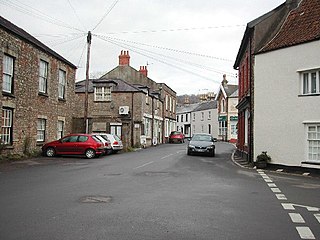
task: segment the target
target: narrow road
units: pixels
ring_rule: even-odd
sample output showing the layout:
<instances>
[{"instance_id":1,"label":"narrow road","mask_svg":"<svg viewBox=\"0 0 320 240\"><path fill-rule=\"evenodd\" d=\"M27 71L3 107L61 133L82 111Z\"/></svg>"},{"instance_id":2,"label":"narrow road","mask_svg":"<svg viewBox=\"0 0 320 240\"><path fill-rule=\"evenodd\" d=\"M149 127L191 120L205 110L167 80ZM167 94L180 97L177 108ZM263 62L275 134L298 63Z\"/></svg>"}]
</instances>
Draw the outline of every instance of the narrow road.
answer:
<instances>
[{"instance_id":1,"label":"narrow road","mask_svg":"<svg viewBox=\"0 0 320 240\"><path fill-rule=\"evenodd\" d=\"M235 165L231 160L234 145L217 142L216 147L216 157L194 156L186 156L186 144L167 144L142 150L137 152L116 154L95 159L73 158L69 157L48 159L37 159L27 162L28 166L13 168L0 168L0 239L8 240L15 239L31 240L76 239L96 240L131 239L184 239L243 239L247 240L266 239L270 240L289 239L320 239L319 203L320 195L319 179L287 175L241 168ZM304 224L299 216L303 218Z\"/></svg>"}]
</instances>

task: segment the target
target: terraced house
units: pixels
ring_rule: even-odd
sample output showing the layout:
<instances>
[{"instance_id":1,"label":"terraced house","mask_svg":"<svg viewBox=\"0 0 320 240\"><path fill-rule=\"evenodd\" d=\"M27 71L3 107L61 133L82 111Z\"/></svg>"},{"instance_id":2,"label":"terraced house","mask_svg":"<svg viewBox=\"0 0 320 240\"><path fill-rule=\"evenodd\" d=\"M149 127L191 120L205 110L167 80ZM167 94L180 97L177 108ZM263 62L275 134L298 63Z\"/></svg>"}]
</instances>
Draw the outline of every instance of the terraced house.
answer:
<instances>
[{"instance_id":1,"label":"terraced house","mask_svg":"<svg viewBox=\"0 0 320 240\"><path fill-rule=\"evenodd\" d=\"M146 66L142 66L137 70L130 66L130 57L128 51L121 51L119 58L119 65L98 79L90 79L88 93L88 132L110 132L117 135L122 139L125 148L136 146L150 146L166 142L170 132L175 130L176 116L176 93L164 83L157 83L148 77L148 71ZM85 98L85 81L76 82L76 109L83 109ZM76 115L77 119L74 131L84 131L81 124L84 120L84 111L78 111Z\"/></svg>"},{"instance_id":2,"label":"terraced house","mask_svg":"<svg viewBox=\"0 0 320 240\"><path fill-rule=\"evenodd\" d=\"M71 132L73 115L71 109L74 109L74 90L76 66L48 47L22 29L0 16L0 68L2 73L0 79L0 85L2 89L0 99L0 107L2 112L1 119L1 140L2 144L6 144L5 153L29 153L39 150L44 142L54 140L66 134Z\"/></svg>"}]
</instances>

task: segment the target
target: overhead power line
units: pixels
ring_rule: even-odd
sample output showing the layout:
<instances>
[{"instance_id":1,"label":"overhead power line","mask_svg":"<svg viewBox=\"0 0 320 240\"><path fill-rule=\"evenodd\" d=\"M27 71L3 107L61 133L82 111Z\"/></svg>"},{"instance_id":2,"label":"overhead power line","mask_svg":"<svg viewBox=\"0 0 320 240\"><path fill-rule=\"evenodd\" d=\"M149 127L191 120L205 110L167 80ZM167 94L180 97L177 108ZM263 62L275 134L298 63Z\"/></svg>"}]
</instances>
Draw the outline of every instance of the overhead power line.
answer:
<instances>
[{"instance_id":1,"label":"overhead power line","mask_svg":"<svg viewBox=\"0 0 320 240\"><path fill-rule=\"evenodd\" d=\"M0 0L0 4L2 4L12 8L20 12L28 15L34 17L38 18L52 24L62 27L78 31L83 32L83 30L77 28L70 25L69 24L62 21L54 18L44 13L39 10L34 8L19 1L15 0Z\"/></svg>"},{"instance_id":2,"label":"overhead power line","mask_svg":"<svg viewBox=\"0 0 320 240\"><path fill-rule=\"evenodd\" d=\"M112 40L123 42L133 43L134 44L141 45L149 47L161 49L175 52L180 53L196 56L201 57L209 58L218 60L223 61L229 62L233 62L234 61L229 59L218 57L202 54L192 52L181 50L174 49L166 47L164 47L153 45L143 43L132 41L116 38L110 37L108 36L95 34L95 36L106 37Z\"/></svg>"},{"instance_id":3,"label":"overhead power line","mask_svg":"<svg viewBox=\"0 0 320 240\"><path fill-rule=\"evenodd\" d=\"M108 10L103 16L100 20L92 30L93 31L98 27L107 16L109 14L119 1L120 0L115 0Z\"/></svg>"},{"instance_id":4,"label":"overhead power line","mask_svg":"<svg viewBox=\"0 0 320 240\"><path fill-rule=\"evenodd\" d=\"M78 16L77 12L73 6L71 2L71 0L68 0L68 2L70 6L74 13L74 14L76 17L81 26L82 26L84 32L85 30L86 29L82 23L82 21L80 19L79 14Z\"/></svg>"},{"instance_id":5,"label":"overhead power line","mask_svg":"<svg viewBox=\"0 0 320 240\"><path fill-rule=\"evenodd\" d=\"M177 65L164 60L162 60L154 56L151 55L153 54L147 54L137 50L133 47L131 45L131 48L128 44L116 42L116 41L104 38L97 36L102 40L111 43L111 44L116 45L122 48L126 48L133 52L135 52L138 54L154 60L164 64L188 73L207 80L211 82L213 81L219 83L221 82L199 74L195 71L192 71L188 69L181 67ZM221 74L222 72L222 71L218 73ZM231 76L234 77L234 75Z\"/></svg>"},{"instance_id":6,"label":"overhead power line","mask_svg":"<svg viewBox=\"0 0 320 240\"><path fill-rule=\"evenodd\" d=\"M247 25L245 24L239 24L235 25L228 25L216 26L202 27L184 28L169 29L153 30L144 30L130 31L112 32L106 34L128 34L147 33L151 33L168 32L187 31L202 30L226 28L244 27Z\"/></svg>"}]
</instances>

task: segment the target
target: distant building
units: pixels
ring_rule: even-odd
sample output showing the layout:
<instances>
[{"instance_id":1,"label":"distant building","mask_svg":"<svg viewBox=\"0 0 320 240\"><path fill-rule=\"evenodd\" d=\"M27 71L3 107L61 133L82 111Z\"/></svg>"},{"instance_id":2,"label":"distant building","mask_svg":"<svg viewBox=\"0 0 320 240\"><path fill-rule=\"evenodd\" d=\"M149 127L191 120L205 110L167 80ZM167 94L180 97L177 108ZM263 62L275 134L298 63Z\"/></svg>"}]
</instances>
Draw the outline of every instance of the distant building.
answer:
<instances>
[{"instance_id":1,"label":"distant building","mask_svg":"<svg viewBox=\"0 0 320 240\"><path fill-rule=\"evenodd\" d=\"M211 135L216 138L218 137L218 124L217 107L217 103L214 99L213 101L206 101L194 104L188 104L177 107L177 131L180 131L185 134L185 137L191 137L195 133L207 133Z\"/></svg>"},{"instance_id":2,"label":"distant building","mask_svg":"<svg viewBox=\"0 0 320 240\"><path fill-rule=\"evenodd\" d=\"M72 123L74 108L74 90L76 66L48 47L22 29L0 16L0 63L2 73L0 79L0 85L2 88L2 93L0 99L0 107L2 111L1 132L1 142L7 145L4 153L26 154L31 153L40 149L44 142L55 140L72 131Z\"/></svg>"},{"instance_id":3,"label":"distant building","mask_svg":"<svg viewBox=\"0 0 320 240\"><path fill-rule=\"evenodd\" d=\"M225 75L223 75L223 79L219 88L219 90L216 96L216 100L218 105L218 122L219 126L218 137L219 140L228 141L233 143L237 143L237 137L238 115L238 111L236 107L238 103L238 85L227 84L228 82Z\"/></svg>"}]
</instances>

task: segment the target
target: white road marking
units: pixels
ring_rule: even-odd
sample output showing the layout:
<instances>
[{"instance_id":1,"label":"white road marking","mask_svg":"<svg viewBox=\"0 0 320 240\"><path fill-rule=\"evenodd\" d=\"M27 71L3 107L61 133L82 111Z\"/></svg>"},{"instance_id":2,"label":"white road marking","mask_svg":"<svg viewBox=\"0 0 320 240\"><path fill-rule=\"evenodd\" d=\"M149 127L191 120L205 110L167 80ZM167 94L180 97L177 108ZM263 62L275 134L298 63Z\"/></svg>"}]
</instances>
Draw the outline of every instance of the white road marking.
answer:
<instances>
[{"instance_id":1,"label":"white road marking","mask_svg":"<svg viewBox=\"0 0 320 240\"><path fill-rule=\"evenodd\" d=\"M304 173L301 175L306 176L310 175L310 173Z\"/></svg>"},{"instance_id":2,"label":"white road marking","mask_svg":"<svg viewBox=\"0 0 320 240\"><path fill-rule=\"evenodd\" d=\"M268 183L268 186L271 187L277 187L276 184L272 183Z\"/></svg>"},{"instance_id":3,"label":"white road marking","mask_svg":"<svg viewBox=\"0 0 320 240\"><path fill-rule=\"evenodd\" d=\"M293 223L305 223L305 221L302 216L298 213L289 213L289 215Z\"/></svg>"},{"instance_id":4,"label":"white road marking","mask_svg":"<svg viewBox=\"0 0 320 240\"><path fill-rule=\"evenodd\" d=\"M296 227L297 230L302 240L303 239L315 239L315 237L309 227Z\"/></svg>"},{"instance_id":5,"label":"white road marking","mask_svg":"<svg viewBox=\"0 0 320 240\"><path fill-rule=\"evenodd\" d=\"M146 163L140 166L133 168L134 169L142 168L143 167L153 163L153 161Z\"/></svg>"},{"instance_id":6,"label":"white road marking","mask_svg":"<svg viewBox=\"0 0 320 240\"><path fill-rule=\"evenodd\" d=\"M294 204L286 203L281 203L284 209L287 210L295 210L294 206L292 205Z\"/></svg>"},{"instance_id":7,"label":"white road marking","mask_svg":"<svg viewBox=\"0 0 320 240\"><path fill-rule=\"evenodd\" d=\"M269 178L270 179L265 179L264 178L265 182L270 183L274 182Z\"/></svg>"},{"instance_id":8,"label":"white road marking","mask_svg":"<svg viewBox=\"0 0 320 240\"><path fill-rule=\"evenodd\" d=\"M283 169L278 169L275 171L279 172L283 172Z\"/></svg>"},{"instance_id":9,"label":"white road marking","mask_svg":"<svg viewBox=\"0 0 320 240\"><path fill-rule=\"evenodd\" d=\"M283 194L276 194L277 199L280 200L287 200L286 196Z\"/></svg>"},{"instance_id":10,"label":"white road marking","mask_svg":"<svg viewBox=\"0 0 320 240\"><path fill-rule=\"evenodd\" d=\"M170 154L168 155L163 157L160 159L164 159L169 157L173 155L174 154Z\"/></svg>"},{"instance_id":11,"label":"white road marking","mask_svg":"<svg viewBox=\"0 0 320 240\"><path fill-rule=\"evenodd\" d=\"M280 193L282 191L278 188L271 188L272 192L276 193Z\"/></svg>"},{"instance_id":12,"label":"white road marking","mask_svg":"<svg viewBox=\"0 0 320 240\"><path fill-rule=\"evenodd\" d=\"M318 221L320 224L320 214L314 214L315 217Z\"/></svg>"}]
</instances>

